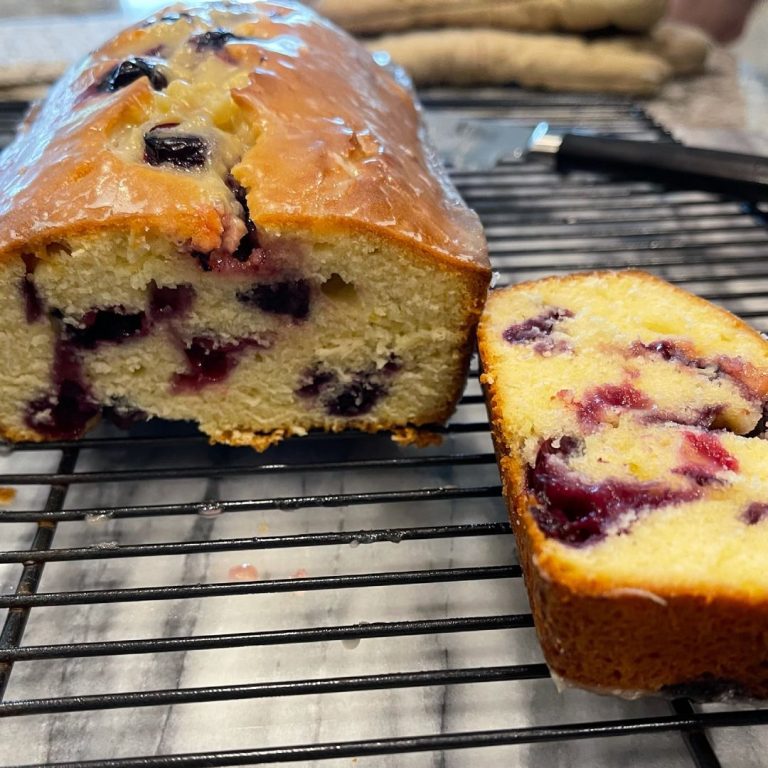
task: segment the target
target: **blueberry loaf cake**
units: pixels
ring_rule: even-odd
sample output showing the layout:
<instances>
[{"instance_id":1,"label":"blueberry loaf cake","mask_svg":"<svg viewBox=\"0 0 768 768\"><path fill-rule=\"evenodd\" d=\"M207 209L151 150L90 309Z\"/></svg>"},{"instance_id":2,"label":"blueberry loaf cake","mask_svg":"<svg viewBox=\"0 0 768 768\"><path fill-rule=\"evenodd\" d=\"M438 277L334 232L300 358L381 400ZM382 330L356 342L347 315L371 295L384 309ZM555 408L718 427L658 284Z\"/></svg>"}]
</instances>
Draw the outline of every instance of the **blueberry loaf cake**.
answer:
<instances>
[{"instance_id":1,"label":"blueberry loaf cake","mask_svg":"<svg viewBox=\"0 0 768 768\"><path fill-rule=\"evenodd\" d=\"M389 429L406 439L421 426L445 421L455 405L466 374L473 330L482 307L490 275L482 226L451 186L429 146L408 81L315 13L294 2L223 3L183 9L178 5L118 35L63 77L0 160L0 435L11 440L76 439L104 413L122 420L138 416L196 421L211 440L262 447L283 436L313 429Z\"/></svg>"},{"instance_id":2,"label":"blueberry loaf cake","mask_svg":"<svg viewBox=\"0 0 768 768\"><path fill-rule=\"evenodd\" d=\"M768 446L761 437L768 386L768 342L733 315L646 273L626 270L552 278L497 291L490 298L478 329L485 387L504 490L540 640L552 674L580 686L630 695L645 693L684 694L707 698L768 696Z\"/></svg>"}]
</instances>

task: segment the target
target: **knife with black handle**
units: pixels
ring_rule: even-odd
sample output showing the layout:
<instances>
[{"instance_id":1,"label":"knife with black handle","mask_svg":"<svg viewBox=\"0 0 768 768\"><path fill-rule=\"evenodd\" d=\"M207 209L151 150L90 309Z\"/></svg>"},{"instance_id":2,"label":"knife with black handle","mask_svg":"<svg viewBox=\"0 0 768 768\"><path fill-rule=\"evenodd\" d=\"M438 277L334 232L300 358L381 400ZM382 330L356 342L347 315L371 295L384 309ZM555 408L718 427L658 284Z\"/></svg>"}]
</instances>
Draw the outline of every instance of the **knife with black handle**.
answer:
<instances>
[{"instance_id":1,"label":"knife with black handle","mask_svg":"<svg viewBox=\"0 0 768 768\"><path fill-rule=\"evenodd\" d=\"M545 143L537 149L535 141L529 148L529 152L553 154L559 171L582 170L604 172L630 178L660 182L669 187L703 190L722 194L753 202L768 202L768 158L744 154L688 147L684 145L670 142L652 142L570 133L560 137L547 135Z\"/></svg>"},{"instance_id":2,"label":"knife with black handle","mask_svg":"<svg viewBox=\"0 0 768 768\"><path fill-rule=\"evenodd\" d=\"M551 156L559 171L582 170L602 172L627 178L660 182L670 187L710 191L752 202L768 202L768 157L689 147L678 143L616 138L591 134L570 133L560 136L551 133L546 123L526 127L509 120L478 118L453 113L437 112L427 115L427 122L432 139L451 166L457 171L486 171L496 166L502 158L520 158L528 154Z\"/></svg>"}]
</instances>

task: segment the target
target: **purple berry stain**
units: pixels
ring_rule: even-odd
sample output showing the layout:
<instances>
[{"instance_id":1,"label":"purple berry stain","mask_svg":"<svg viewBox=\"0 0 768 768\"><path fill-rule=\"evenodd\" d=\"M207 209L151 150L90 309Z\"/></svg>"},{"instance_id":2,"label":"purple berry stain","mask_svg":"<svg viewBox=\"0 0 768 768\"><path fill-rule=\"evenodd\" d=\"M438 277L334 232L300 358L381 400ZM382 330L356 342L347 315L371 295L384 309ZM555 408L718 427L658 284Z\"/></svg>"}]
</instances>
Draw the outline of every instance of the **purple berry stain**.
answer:
<instances>
[{"instance_id":1,"label":"purple berry stain","mask_svg":"<svg viewBox=\"0 0 768 768\"><path fill-rule=\"evenodd\" d=\"M187 284L182 284L175 286L158 286L153 280L150 285L149 310L150 317L154 321L169 319L185 314L192 307L196 294L194 287Z\"/></svg>"},{"instance_id":2,"label":"purple berry stain","mask_svg":"<svg viewBox=\"0 0 768 768\"><path fill-rule=\"evenodd\" d=\"M760 502L752 502L747 508L740 517L741 521L748 525L755 525L768 518L768 504Z\"/></svg>"},{"instance_id":3,"label":"purple berry stain","mask_svg":"<svg viewBox=\"0 0 768 768\"><path fill-rule=\"evenodd\" d=\"M609 409L616 411L639 410L649 408L652 404L651 398L627 382L620 385L610 384L599 386L585 392L580 401L575 403L579 420L583 427L587 430L594 430L603 420L605 411Z\"/></svg>"},{"instance_id":4,"label":"purple berry stain","mask_svg":"<svg viewBox=\"0 0 768 768\"><path fill-rule=\"evenodd\" d=\"M222 342L209 336L194 337L184 349L187 365L187 371L174 374L172 381L173 392L198 391L209 385L225 380L237 366L243 352L250 347L262 349L266 346L261 340L245 338L232 342Z\"/></svg>"},{"instance_id":5,"label":"purple berry stain","mask_svg":"<svg viewBox=\"0 0 768 768\"><path fill-rule=\"evenodd\" d=\"M741 359L723 355L710 358L697 357L694 352L694 347L690 342L662 339L646 344L636 341L630 347L630 354L637 356L650 354L658 356L667 361L674 362L686 367L704 370L711 369L713 378L727 377L739 388L746 399L762 399L768 392L768 373Z\"/></svg>"},{"instance_id":6,"label":"purple berry stain","mask_svg":"<svg viewBox=\"0 0 768 768\"><path fill-rule=\"evenodd\" d=\"M26 410L26 422L29 427L49 439L60 439L65 440L79 438L86 429L90 421L98 415L100 408L94 400L83 377L80 360L76 349L64 339L59 339L55 347L52 373L53 391L29 403Z\"/></svg>"},{"instance_id":7,"label":"purple berry stain","mask_svg":"<svg viewBox=\"0 0 768 768\"><path fill-rule=\"evenodd\" d=\"M578 449L578 443L572 439L566 444L563 439L557 449L551 440L542 444L533 467L528 469L527 484L539 503L533 508L533 515L542 532L552 538L570 545L582 545L596 542L610 533L623 533L632 521L620 519L628 513L636 513L669 505L678 504L698 498L701 492L699 488L676 490L654 482L637 482L614 479L590 481L568 467L567 458Z\"/></svg>"},{"instance_id":8,"label":"purple berry stain","mask_svg":"<svg viewBox=\"0 0 768 768\"><path fill-rule=\"evenodd\" d=\"M303 320L308 317L310 306L310 286L309 281L302 279L274 283L256 284L245 291L236 294L239 301L247 305L252 305L265 312L273 314L286 315L296 320Z\"/></svg>"},{"instance_id":9,"label":"purple berry stain","mask_svg":"<svg viewBox=\"0 0 768 768\"><path fill-rule=\"evenodd\" d=\"M128 313L120 306L110 308L90 310L82 317L78 326L66 325L64 333L67 341L74 346L83 349L94 349L101 343L121 343L131 338L144 336L150 331L150 325L144 312Z\"/></svg>"},{"instance_id":10,"label":"purple berry stain","mask_svg":"<svg viewBox=\"0 0 768 768\"><path fill-rule=\"evenodd\" d=\"M305 372L296 391L297 395L304 399L317 399L330 416L355 417L367 414L373 409L382 396L387 395L392 377L402 369L402 360L392 352L386 362L380 367L372 365L364 369L351 372L342 376L320 364Z\"/></svg>"},{"instance_id":11,"label":"purple berry stain","mask_svg":"<svg viewBox=\"0 0 768 768\"><path fill-rule=\"evenodd\" d=\"M187 169L198 169L207 165L209 150L208 142L200 136L179 132L171 132L171 125L159 125L144 134L144 142L145 146L144 161L153 166L171 165L178 168Z\"/></svg>"},{"instance_id":12,"label":"purple berry stain","mask_svg":"<svg viewBox=\"0 0 768 768\"><path fill-rule=\"evenodd\" d=\"M34 282L33 277L38 260L33 254L25 254L21 257L25 265L25 274L20 283L20 287L25 306L25 317L28 324L33 324L42 317L43 311L43 305Z\"/></svg>"},{"instance_id":13,"label":"purple berry stain","mask_svg":"<svg viewBox=\"0 0 768 768\"><path fill-rule=\"evenodd\" d=\"M570 310L561 308L551 308L540 315L526 319L522 322L509 326L502 334L504 340L511 344L522 344L537 343L536 351L540 353L548 351L555 351L557 346L551 336L560 321L574 316ZM561 343L560 348L565 351Z\"/></svg>"},{"instance_id":14,"label":"purple berry stain","mask_svg":"<svg viewBox=\"0 0 768 768\"><path fill-rule=\"evenodd\" d=\"M685 432L683 436L683 445L681 450L684 455L693 454L694 459L717 470L732 471L736 472L740 469L738 460L724 448L720 439L717 435L710 432Z\"/></svg>"}]
</instances>

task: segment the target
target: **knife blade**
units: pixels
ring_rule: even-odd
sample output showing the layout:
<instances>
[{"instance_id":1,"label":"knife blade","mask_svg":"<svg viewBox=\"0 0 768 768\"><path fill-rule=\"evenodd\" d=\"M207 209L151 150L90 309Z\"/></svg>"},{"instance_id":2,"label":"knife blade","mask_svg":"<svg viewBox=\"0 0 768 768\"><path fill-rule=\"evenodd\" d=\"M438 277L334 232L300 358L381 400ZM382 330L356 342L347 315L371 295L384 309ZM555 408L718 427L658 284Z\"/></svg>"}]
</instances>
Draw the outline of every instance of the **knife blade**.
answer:
<instances>
[{"instance_id":1,"label":"knife blade","mask_svg":"<svg viewBox=\"0 0 768 768\"><path fill-rule=\"evenodd\" d=\"M559 135L552 132L546 122L525 126L506 119L474 117L443 112L427 113L428 131L439 152L453 169L460 171L489 171L503 159L521 159L530 154L552 158L558 171L584 170L602 172L626 178L661 182L668 187L709 191L752 202L768 202L768 157L691 147L673 142L638 140L575 132Z\"/></svg>"}]
</instances>

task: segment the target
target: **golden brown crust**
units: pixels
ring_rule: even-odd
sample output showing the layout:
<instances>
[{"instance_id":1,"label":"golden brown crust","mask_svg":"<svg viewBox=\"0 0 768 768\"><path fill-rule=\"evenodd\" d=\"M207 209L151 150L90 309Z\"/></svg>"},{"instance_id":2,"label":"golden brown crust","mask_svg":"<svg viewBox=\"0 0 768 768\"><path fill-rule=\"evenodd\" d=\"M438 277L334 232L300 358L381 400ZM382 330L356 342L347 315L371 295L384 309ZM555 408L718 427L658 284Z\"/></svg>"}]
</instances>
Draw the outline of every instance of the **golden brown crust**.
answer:
<instances>
[{"instance_id":1,"label":"golden brown crust","mask_svg":"<svg viewBox=\"0 0 768 768\"><path fill-rule=\"evenodd\" d=\"M247 190L250 210L257 227L309 222L316 227L332 226L368 232L405 242L452 266L488 273L487 254L479 220L461 201L426 144L420 117L404 77L374 63L370 55L348 36L303 7L288 1L231 6L224 2L186 11L189 15L170 25L184 25L190 36L219 28L225 21L249 42L227 46L234 66L250 73L248 84L231 92L245 120L258 128L259 136L231 172ZM144 122L153 98L148 78L141 78L114 93L83 95L128 54L139 55L158 37L153 25L130 28L103 46L60 80L32 125L6 150L0 175L0 258L63 236L120 228L154 231L195 250L209 251L221 245L223 227L220 208L192 173L174 172L125 159L106 140L118 126Z\"/></svg>"},{"instance_id":2,"label":"golden brown crust","mask_svg":"<svg viewBox=\"0 0 768 768\"><path fill-rule=\"evenodd\" d=\"M655 693L695 696L708 699L734 695L739 697L768 698L768 665L765 652L768 627L768 604L763 600L750 600L723 594L656 594L634 590L621 591L579 571L563 567L552 554L544 554L546 540L531 511L538 502L527 486L523 459L507 440L504 415L493 376L483 373L480 378L484 392L504 495L515 538L537 632L547 663L554 673L570 683L597 691L624 694ZM722 322L743 333L761 335L730 313L677 288L687 302L705 303L710 311L720 311ZM482 361L493 359L488 333L482 320L478 329L478 345ZM640 280L668 285L658 278L642 271L626 270ZM579 280L578 274L532 282Z\"/></svg>"}]
</instances>

